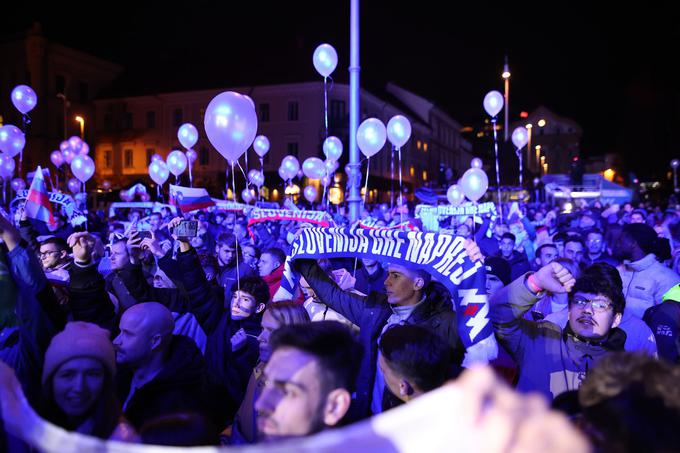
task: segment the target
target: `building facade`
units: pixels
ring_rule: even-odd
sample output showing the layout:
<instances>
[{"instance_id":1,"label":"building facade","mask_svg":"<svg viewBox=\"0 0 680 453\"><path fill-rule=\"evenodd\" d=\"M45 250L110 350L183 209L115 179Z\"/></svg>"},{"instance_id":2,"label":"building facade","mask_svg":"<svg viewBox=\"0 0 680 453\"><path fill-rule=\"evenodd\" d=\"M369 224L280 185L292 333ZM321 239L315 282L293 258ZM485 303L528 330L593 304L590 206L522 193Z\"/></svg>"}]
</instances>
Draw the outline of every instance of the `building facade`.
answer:
<instances>
[{"instance_id":1,"label":"building facade","mask_svg":"<svg viewBox=\"0 0 680 453\"><path fill-rule=\"evenodd\" d=\"M166 157L171 150L182 149L177 138L177 130L185 121L194 124L199 131L199 139L194 148L199 156L193 167L194 185L207 188L213 195L219 195L228 183L226 161L209 143L202 126L205 108L213 97L223 91L235 91L249 96L254 102L258 117L258 133L267 136L270 142L270 150L263 160L265 179L264 196L277 201L282 196L283 182L277 174L282 158L289 155L297 157L301 164L308 157L324 158L322 147L326 134L324 111L324 87L322 81L291 84L242 87L95 100L96 129L95 152L98 183L109 182L112 187L124 187L139 181L149 184L148 166L154 153ZM469 144L460 137L460 125L435 105L395 85L388 85L387 91L392 103L365 90L361 91L361 120L374 116L386 124L392 116L399 114L406 116L412 124L412 137L402 149L402 177L409 194L413 189L436 181L440 164L452 167L470 164ZM343 142L344 150L334 184L343 187L346 177L343 170L348 161L349 131L349 85L336 83L328 95L328 135L337 136ZM388 141L383 149L370 159L369 201L388 201L390 187L398 178L398 164L392 169L392 148ZM247 168L260 168L259 157L249 148ZM246 169L246 161L243 157L240 164ZM183 175L180 182L187 183L187 176ZM361 171L365 177L366 167L365 162ZM238 169L236 175L243 182ZM310 183L301 180L298 185Z\"/></svg>"}]
</instances>

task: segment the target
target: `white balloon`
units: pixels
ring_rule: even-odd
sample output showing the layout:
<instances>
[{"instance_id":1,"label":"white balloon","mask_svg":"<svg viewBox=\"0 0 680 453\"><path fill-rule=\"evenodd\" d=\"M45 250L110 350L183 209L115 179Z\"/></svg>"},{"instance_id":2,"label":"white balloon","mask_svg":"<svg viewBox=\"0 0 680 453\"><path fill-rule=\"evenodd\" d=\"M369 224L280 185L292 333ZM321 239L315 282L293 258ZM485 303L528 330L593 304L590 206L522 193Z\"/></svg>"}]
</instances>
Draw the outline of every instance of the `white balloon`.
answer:
<instances>
[{"instance_id":1,"label":"white balloon","mask_svg":"<svg viewBox=\"0 0 680 453\"><path fill-rule=\"evenodd\" d=\"M333 136L329 136L324 140L323 147L323 151L327 158L335 161L339 160L342 154L343 150L343 145L341 141L338 137Z\"/></svg>"},{"instance_id":2,"label":"white balloon","mask_svg":"<svg viewBox=\"0 0 680 453\"><path fill-rule=\"evenodd\" d=\"M254 139L253 147L256 153L260 157L264 157L270 149L270 143L267 137L263 135L259 135Z\"/></svg>"},{"instance_id":3,"label":"white balloon","mask_svg":"<svg viewBox=\"0 0 680 453\"><path fill-rule=\"evenodd\" d=\"M512 137L512 141L518 150L522 148L528 143L528 130L523 126L519 126L513 130Z\"/></svg>"},{"instance_id":4,"label":"white balloon","mask_svg":"<svg viewBox=\"0 0 680 453\"><path fill-rule=\"evenodd\" d=\"M313 203L316 199L318 195L318 191L317 191L316 187L309 185L311 186L306 186L304 190L304 194L305 198L308 202Z\"/></svg>"},{"instance_id":5,"label":"white balloon","mask_svg":"<svg viewBox=\"0 0 680 453\"><path fill-rule=\"evenodd\" d=\"M492 117L496 117L503 107L504 103L504 97L499 91L493 90L486 94L483 102L484 108L488 115Z\"/></svg>"},{"instance_id":6,"label":"white balloon","mask_svg":"<svg viewBox=\"0 0 680 453\"><path fill-rule=\"evenodd\" d=\"M304 175L310 179L319 179L323 177L326 173L326 167L323 161L316 157L310 157L305 160L302 167Z\"/></svg>"},{"instance_id":7,"label":"white balloon","mask_svg":"<svg viewBox=\"0 0 680 453\"><path fill-rule=\"evenodd\" d=\"M385 145L387 137L386 129L383 123L376 118L369 118L362 122L357 131L357 144L363 154L369 158L376 154Z\"/></svg>"},{"instance_id":8,"label":"white balloon","mask_svg":"<svg viewBox=\"0 0 680 453\"><path fill-rule=\"evenodd\" d=\"M174 151L170 152L167 158L167 165L168 169L173 175L178 176L184 172L188 164L187 158L185 154L181 151L177 150L172 150Z\"/></svg>"},{"instance_id":9,"label":"white balloon","mask_svg":"<svg viewBox=\"0 0 680 453\"><path fill-rule=\"evenodd\" d=\"M396 115L389 120L387 127L387 135L389 140L395 147L400 148L409 140L412 130L411 125L408 119L401 115Z\"/></svg>"},{"instance_id":10,"label":"white balloon","mask_svg":"<svg viewBox=\"0 0 680 453\"><path fill-rule=\"evenodd\" d=\"M458 185L454 184L454 185L450 186L447 192L447 198L450 204L454 206L459 206L464 200L465 196L461 190Z\"/></svg>"},{"instance_id":11,"label":"white balloon","mask_svg":"<svg viewBox=\"0 0 680 453\"><path fill-rule=\"evenodd\" d=\"M483 163L481 159L476 157L471 160L471 168L481 168L483 167Z\"/></svg>"},{"instance_id":12,"label":"white balloon","mask_svg":"<svg viewBox=\"0 0 680 453\"><path fill-rule=\"evenodd\" d=\"M328 77L333 72L337 65L338 56L334 48L328 44L320 44L315 50L313 56L313 64L318 73L324 77Z\"/></svg>"}]
</instances>

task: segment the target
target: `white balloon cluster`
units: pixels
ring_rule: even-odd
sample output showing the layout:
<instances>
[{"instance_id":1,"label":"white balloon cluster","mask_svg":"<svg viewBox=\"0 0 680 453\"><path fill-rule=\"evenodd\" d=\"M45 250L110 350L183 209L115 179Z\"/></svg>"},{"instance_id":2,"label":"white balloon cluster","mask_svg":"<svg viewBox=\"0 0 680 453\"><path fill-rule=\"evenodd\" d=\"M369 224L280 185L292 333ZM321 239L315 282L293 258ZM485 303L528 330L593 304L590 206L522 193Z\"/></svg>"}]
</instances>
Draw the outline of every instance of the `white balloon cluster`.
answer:
<instances>
[{"instance_id":1,"label":"white balloon cluster","mask_svg":"<svg viewBox=\"0 0 680 453\"><path fill-rule=\"evenodd\" d=\"M488 185L488 178L482 167L482 161L478 157L471 160L471 168L465 172L457 184L451 185L447 191L447 200L454 206L459 206L465 199L465 197L474 202L478 201L486 192Z\"/></svg>"}]
</instances>

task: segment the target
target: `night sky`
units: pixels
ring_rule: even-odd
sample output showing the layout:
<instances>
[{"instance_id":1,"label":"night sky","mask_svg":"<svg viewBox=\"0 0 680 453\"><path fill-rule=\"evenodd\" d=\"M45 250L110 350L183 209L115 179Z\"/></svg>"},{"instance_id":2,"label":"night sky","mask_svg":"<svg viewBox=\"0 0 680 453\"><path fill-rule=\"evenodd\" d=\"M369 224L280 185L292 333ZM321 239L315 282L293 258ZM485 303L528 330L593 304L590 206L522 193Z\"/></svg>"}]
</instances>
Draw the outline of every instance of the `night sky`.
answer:
<instances>
[{"instance_id":1,"label":"night sky","mask_svg":"<svg viewBox=\"0 0 680 453\"><path fill-rule=\"evenodd\" d=\"M585 156L616 152L623 155L628 167L644 178L664 174L672 157L680 157L680 147L676 146L680 116L680 92L677 69L680 19L671 6L651 6L652 1L621 9L622 2L609 9L571 2L515 3L522 6L491 7L488 2L470 2L478 5L461 5L457 2L422 0L408 2L364 0L362 7L361 79L365 88L382 87L390 80L435 102L464 125L475 125L485 118L481 100L489 89L502 89L501 72L505 53L509 56L511 73L511 119L517 119L520 111L544 105L558 114L576 120L584 129L582 151ZM315 46L326 41L339 52L339 64L333 76L340 82L348 82L349 48L349 1L277 2L193 1L171 7L169 2L57 2L51 7L40 7L38 3L13 1L2 7L3 25L0 35L26 29L34 20L42 23L45 34L53 40L123 64L128 70L117 88L132 95L131 85L144 92L319 80L310 60Z\"/></svg>"}]
</instances>

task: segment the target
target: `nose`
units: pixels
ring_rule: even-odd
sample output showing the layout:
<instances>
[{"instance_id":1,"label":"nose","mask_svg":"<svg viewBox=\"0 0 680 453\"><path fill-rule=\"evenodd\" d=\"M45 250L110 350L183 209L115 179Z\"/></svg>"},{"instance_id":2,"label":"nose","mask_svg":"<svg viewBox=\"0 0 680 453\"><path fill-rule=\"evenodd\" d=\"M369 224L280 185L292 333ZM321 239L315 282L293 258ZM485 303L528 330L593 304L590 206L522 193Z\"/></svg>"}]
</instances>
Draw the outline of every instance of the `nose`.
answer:
<instances>
[{"instance_id":1,"label":"nose","mask_svg":"<svg viewBox=\"0 0 680 453\"><path fill-rule=\"evenodd\" d=\"M273 412L276 406L276 400L275 391L268 387L264 387L262 391L255 404L255 409L258 413L263 414L268 414Z\"/></svg>"},{"instance_id":2,"label":"nose","mask_svg":"<svg viewBox=\"0 0 680 453\"><path fill-rule=\"evenodd\" d=\"M84 373L78 373L75 378L73 384L73 390L78 392L82 392L85 388L86 384L85 381L85 377Z\"/></svg>"}]
</instances>

